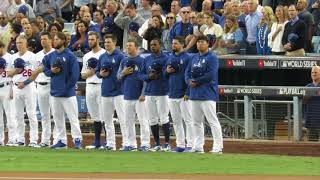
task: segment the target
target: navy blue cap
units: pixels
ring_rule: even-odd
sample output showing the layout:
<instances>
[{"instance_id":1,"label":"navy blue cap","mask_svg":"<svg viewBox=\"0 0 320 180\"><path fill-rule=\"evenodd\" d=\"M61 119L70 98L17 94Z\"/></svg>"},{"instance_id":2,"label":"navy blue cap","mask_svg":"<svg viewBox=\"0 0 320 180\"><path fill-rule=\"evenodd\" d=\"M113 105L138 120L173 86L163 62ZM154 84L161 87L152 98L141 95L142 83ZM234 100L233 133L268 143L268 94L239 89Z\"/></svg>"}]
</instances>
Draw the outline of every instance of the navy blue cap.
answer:
<instances>
[{"instance_id":1,"label":"navy blue cap","mask_svg":"<svg viewBox=\"0 0 320 180\"><path fill-rule=\"evenodd\" d=\"M5 69L6 67L6 60L2 58L0 58L0 69Z\"/></svg>"},{"instance_id":2,"label":"navy blue cap","mask_svg":"<svg viewBox=\"0 0 320 180\"><path fill-rule=\"evenodd\" d=\"M14 62L14 68L19 68L24 69L25 65L25 61L23 59L19 58L17 58Z\"/></svg>"},{"instance_id":3,"label":"navy blue cap","mask_svg":"<svg viewBox=\"0 0 320 180\"><path fill-rule=\"evenodd\" d=\"M19 13L21 13L25 15L27 14L29 10L27 6L25 5L23 5L19 7L18 12Z\"/></svg>"},{"instance_id":4,"label":"navy blue cap","mask_svg":"<svg viewBox=\"0 0 320 180\"><path fill-rule=\"evenodd\" d=\"M98 59L94 58L90 58L87 62L88 67L92 68L92 69L96 68L96 67L98 63Z\"/></svg>"},{"instance_id":5,"label":"navy blue cap","mask_svg":"<svg viewBox=\"0 0 320 180\"><path fill-rule=\"evenodd\" d=\"M129 30L132 31L138 32L138 31L140 27L140 25L138 23L134 22L130 22L129 25Z\"/></svg>"}]
</instances>

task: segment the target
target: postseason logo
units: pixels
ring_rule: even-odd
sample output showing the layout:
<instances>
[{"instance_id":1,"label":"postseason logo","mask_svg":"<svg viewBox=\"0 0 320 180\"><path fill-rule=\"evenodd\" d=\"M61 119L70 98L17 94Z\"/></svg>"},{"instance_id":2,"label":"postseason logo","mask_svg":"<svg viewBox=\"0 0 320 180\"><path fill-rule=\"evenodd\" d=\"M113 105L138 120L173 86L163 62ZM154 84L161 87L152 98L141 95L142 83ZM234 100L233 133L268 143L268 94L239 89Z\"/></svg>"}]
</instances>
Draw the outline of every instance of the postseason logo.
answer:
<instances>
[{"instance_id":1,"label":"postseason logo","mask_svg":"<svg viewBox=\"0 0 320 180\"><path fill-rule=\"evenodd\" d=\"M282 60L280 64L280 67L283 68L310 68L315 65L317 65L317 61L303 60Z\"/></svg>"},{"instance_id":2,"label":"postseason logo","mask_svg":"<svg viewBox=\"0 0 320 180\"><path fill-rule=\"evenodd\" d=\"M278 95L301 95L305 96L306 95L306 91L305 89L295 88L280 88L278 92Z\"/></svg>"}]
</instances>

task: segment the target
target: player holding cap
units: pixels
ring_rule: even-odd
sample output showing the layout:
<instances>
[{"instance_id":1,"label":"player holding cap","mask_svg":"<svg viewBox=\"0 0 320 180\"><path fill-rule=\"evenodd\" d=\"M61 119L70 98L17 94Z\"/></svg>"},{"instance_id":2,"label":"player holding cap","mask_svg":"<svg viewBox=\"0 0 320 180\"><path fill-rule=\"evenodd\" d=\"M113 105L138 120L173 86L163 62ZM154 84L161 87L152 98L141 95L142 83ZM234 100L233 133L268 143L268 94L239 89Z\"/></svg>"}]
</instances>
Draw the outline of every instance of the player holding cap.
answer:
<instances>
[{"instance_id":1,"label":"player holding cap","mask_svg":"<svg viewBox=\"0 0 320 180\"><path fill-rule=\"evenodd\" d=\"M128 146L124 147L123 151L135 151L137 147L135 125L136 112L140 123L141 144L140 151L148 151L150 148L150 132L149 123L146 116L143 90L144 82L140 78L141 71L142 65L144 59L138 54L138 45L135 40L129 39L127 43L127 47L128 57L124 58L121 63L118 73L118 78L122 80L123 91L124 95L124 112L125 120L128 136Z\"/></svg>"},{"instance_id":2,"label":"player holding cap","mask_svg":"<svg viewBox=\"0 0 320 180\"><path fill-rule=\"evenodd\" d=\"M81 144L82 136L78 116L78 109L76 96L75 90L75 86L79 78L79 65L77 60L73 53L68 49L66 47L66 37L63 32L58 32L54 38L54 45L55 51L49 54L43 59L44 71L45 75L51 77L50 85L50 89L52 109L53 117L57 134L55 138L57 143L50 147L56 149L63 148L67 148L67 138L64 113L65 115L65 112L70 122L71 128L71 133L74 143L76 149L81 149Z\"/></svg>"},{"instance_id":3,"label":"player holding cap","mask_svg":"<svg viewBox=\"0 0 320 180\"><path fill-rule=\"evenodd\" d=\"M10 54L6 52L5 44L0 41L0 146L4 146L4 126L3 113L5 113L7 118L8 138L7 146L15 146L16 144L16 124L14 114L14 109L12 101L12 86L11 79L8 75L7 70L11 64L12 58Z\"/></svg>"},{"instance_id":4,"label":"player holding cap","mask_svg":"<svg viewBox=\"0 0 320 180\"><path fill-rule=\"evenodd\" d=\"M216 114L216 103L218 100L218 73L219 63L217 57L213 53L209 52L209 41L208 37L204 36L200 36L197 40L197 48L199 53L194 56L190 62L188 67L185 73L185 77L186 83L188 83L190 87L191 118L194 125L194 136L195 140L193 148L194 152L204 153L203 147L204 143L204 133L203 122L205 116L210 126L213 138L213 148L211 152L213 153L222 154L223 144L222 132L221 128L220 123Z\"/></svg>"},{"instance_id":5,"label":"player holding cap","mask_svg":"<svg viewBox=\"0 0 320 180\"><path fill-rule=\"evenodd\" d=\"M83 60L83 65L81 73L82 78L86 80L86 101L89 112L92 120L94 120L94 124L95 140L93 144L89 146L86 146L86 149L93 149L101 147L100 140L100 135L102 130L101 111L101 86L102 80L97 77L95 73L97 64L98 64L98 60L101 55L105 53L105 50L99 46L99 33L90 31L88 35L88 41L91 51L84 55Z\"/></svg>"},{"instance_id":6,"label":"player holding cap","mask_svg":"<svg viewBox=\"0 0 320 180\"><path fill-rule=\"evenodd\" d=\"M106 35L104 39L105 45L106 53L100 56L99 61L96 71L97 77L102 78L101 94L102 96L102 118L104 118L106 133L106 139L107 143L105 147L106 150L116 150L115 131L113 120L114 109L116 110L118 117L120 125L122 135L123 147L127 146L127 133L124 120L123 105L123 98L121 86L121 82L117 78L117 74L121 60L125 57L120 50L116 49L116 45L117 41L116 37L112 35Z\"/></svg>"},{"instance_id":7,"label":"player holding cap","mask_svg":"<svg viewBox=\"0 0 320 180\"><path fill-rule=\"evenodd\" d=\"M185 69L186 69L191 58L186 52L183 52L183 48L185 43L184 37L178 36L173 38L172 47L172 54L170 55L166 65L166 74L168 78L169 84L169 107L171 115L176 136L176 141L177 147L172 151L177 152L182 152L184 151L189 152L192 148L194 143L193 134L193 126L190 115L189 110L189 105L187 101L188 92L187 91L189 86L185 83L184 78ZM186 125L186 136L185 133L184 127L182 119L183 119ZM187 140L187 148L186 145L185 140Z\"/></svg>"},{"instance_id":8,"label":"player holding cap","mask_svg":"<svg viewBox=\"0 0 320 180\"><path fill-rule=\"evenodd\" d=\"M38 139L38 121L36 117L36 91L34 83L28 79L31 75L36 66L35 54L27 50L27 40L25 36L19 35L16 40L18 52L13 55L13 69L9 71L9 76L11 77L14 84L13 89L14 106L16 111L15 116L17 123L17 145L21 146L25 146L25 132L24 111L25 107L29 119L30 133L30 140L29 147L38 147L37 143Z\"/></svg>"}]
</instances>

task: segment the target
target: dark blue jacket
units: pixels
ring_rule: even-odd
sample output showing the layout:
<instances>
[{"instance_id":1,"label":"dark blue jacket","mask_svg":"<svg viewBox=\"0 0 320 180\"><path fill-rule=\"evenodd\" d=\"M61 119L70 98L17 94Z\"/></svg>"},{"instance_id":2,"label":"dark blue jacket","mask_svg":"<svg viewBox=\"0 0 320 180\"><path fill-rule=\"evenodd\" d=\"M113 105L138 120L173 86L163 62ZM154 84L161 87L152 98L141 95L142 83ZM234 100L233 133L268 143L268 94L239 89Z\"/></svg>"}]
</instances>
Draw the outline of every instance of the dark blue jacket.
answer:
<instances>
[{"instance_id":1,"label":"dark blue jacket","mask_svg":"<svg viewBox=\"0 0 320 180\"><path fill-rule=\"evenodd\" d=\"M169 66L172 61L178 61L179 63L179 71L177 71L174 73L168 74L165 70L165 73L168 79L169 85L169 98L181 98L185 95L187 94L188 85L186 84L184 76L185 76L185 71L187 67L191 57L187 53L183 52L178 55L177 56L174 52L170 55L166 66Z\"/></svg>"},{"instance_id":2,"label":"dark blue jacket","mask_svg":"<svg viewBox=\"0 0 320 180\"><path fill-rule=\"evenodd\" d=\"M71 38L70 43L68 47L71 51L76 51L80 48L81 51L85 53L86 52L88 52L90 48L89 49L88 39L88 35L86 32L86 39L83 45L82 43L79 47L79 44L77 47L73 47L73 46L78 40L77 36L76 35L72 35Z\"/></svg>"},{"instance_id":3,"label":"dark blue jacket","mask_svg":"<svg viewBox=\"0 0 320 180\"><path fill-rule=\"evenodd\" d=\"M79 78L80 70L78 62L76 58L72 52L67 48L65 49L60 54L57 50L45 56L42 62L44 66L44 71L45 75L51 77L50 86L51 90L50 91L51 96L58 97L69 97L74 96L76 95L75 90L75 86ZM62 60L62 70L61 72L57 74L53 74L51 70L51 68L55 62L56 62L58 57Z\"/></svg>"},{"instance_id":4,"label":"dark blue jacket","mask_svg":"<svg viewBox=\"0 0 320 180\"><path fill-rule=\"evenodd\" d=\"M135 100L139 99L139 98L142 93L143 86L143 82L140 78L141 70L144 59L139 55L135 57L127 57L122 60L120 65L119 72L120 74L122 71L126 66L127 61L134 61L135 63L134 67L134 71L133 73L123 77L121 77L121 80L123 89L124 99L127 100Z\"/></svg>"},{"instance_id":5,"label":"dark blue jacket","mask_svg":"<svg viewBox=\"0 0 320 180\"><path fill-rule=\"evenodd\" d=\"M157 56L154 54L152 54L146 57L143 63L141 73L141 80L145 81L146 82L145 95L148 96L162 96L167 95L168 91L168 82L166 77L165 76L164 72L166 69L166 63L168 56L161 52L162 53L158 56ZM158 79L153 80L149 79L149 74L151 69L151 65L152 65L154 61L158 61L162 66L162 72L164 73L161 73Z\"/></svg>"},{"instance_id":6,"label":"dark blue jacket","mask_svg":"<svg viewBox=\"0 0 320 180\"><path fill-rule=\"evenodd\" d=\"M183 24L182 22L179 22L175 23L170 31L169 38L171 43L173 39L174 38L178 36L182 36L185 37L189 35L190 34L192 34L193 28L192 24L191 23ZM184 24L186 26L184 30L183 28Z\"/></svg>"},{"instance_id":7,"label":"dark blue jacket","mask_svg":"<svg viewBox=\"0 0 320 180\"><path fill-rule=\"evenodd\" d=\"M120 95L122 95L121 83L120 80L117 79L117 73L121 62L124 57L124 55L119 49L115 49L112 53L112 54L105 53L100 56L97 68L96 74L98 78L102 78L100 75L101 66L105 60L112 63L112 67L111 74L108 76L102 79L101 91L101 95L104 97L112 97Z\"/></svg>"},{"instance_id":8,"label":"dark blue jacket","mask_svg":"<svg viewBox=\"0 0 320 180\"><path fill-rule=\"evenodd\" d=\"M313 96L315 97L310 97L306 103L304 109L304 116L306 121L305 122L305 127L308 128L320 128L320 96ZM315 86L312 82L305 87L320 87L320 84L316 85Z\"/></svg>"},{"instance_id":9,"label":"dark blue jacket","mask_svg":"<svg viewBox=\"0 0 320 180\"><path fill-rule=\"evenodd\" d=\"M218 59L216 55L210 52L207 53L202 55L199 54L199 53L194 56L190 62L186 71L185 72L185 80L188 85L191 79L192 79L196 82L197 86L192 88L191 86L190 89L190 97L189 95L190 100L207 100L218 101L219 98L218 93L218 72L219 64ZM191 71L194 67L198 67L203 70L202 71L202 76L196 78L192 78L191 75Z\"/></svg>"}]
</instances>

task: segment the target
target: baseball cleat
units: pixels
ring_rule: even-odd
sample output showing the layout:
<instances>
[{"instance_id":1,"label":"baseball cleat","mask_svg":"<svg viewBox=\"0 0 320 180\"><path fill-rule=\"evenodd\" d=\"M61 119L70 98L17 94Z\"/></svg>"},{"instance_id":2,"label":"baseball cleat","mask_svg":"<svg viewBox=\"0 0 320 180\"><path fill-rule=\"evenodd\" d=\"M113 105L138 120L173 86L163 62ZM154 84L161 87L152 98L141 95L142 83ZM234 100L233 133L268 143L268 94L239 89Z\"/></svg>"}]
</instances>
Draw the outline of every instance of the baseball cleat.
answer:
<instances>
[{"instance_id":1,"label":"baseball cleat","mask_svg":"<svg viewBox=\"0 0 320 180\"><path fill-rule=\"evenodd\" d=\"M122 150L120 151L137 151L137 149L131 146L124 146Z\"/></svg>"},{"instance_id":2,"label":"baseball cleat","mask_svg":"<svg viewBox=\"0 0 320 180\"><path fill-rule=\"evenodd\" d=\"M6 145L6 146L13 147L17 147L18 145L16 142L8 141Z\"/></svg>"},{"instance_id":3,"label":"baseball cleat","mask_svg":"<svg viewBox=\"0 0 320 180\"><path fill-rule=\"evenodd\" d=\"M75 138L74 143L75 149L81 149L82 148L81 145L81 139L77 138Z\"/></svg>"},{"instance_id":4,"label":"baseball cleat","mask_svg":"<svg viewBox=\"0 0 320 180\"><path fill-rule=\"evenodd\" d=\"M184 152L185 148L177 147L173 149L172 152Z\"/></svg>"},{"instance_id":5,"label":"baseball cleat","mask_svg":"<svg viewBox=\"0 0 320 180\"><path fill-rule=\"evenodd\" d=\"M23 142L17 142L17 144L16 142L17 146L25 146L25 143Z\"/></svg>"},{"instance_id":6,"label":"baseball cleat","mask_svg":"<svg viewBox=\"0 0 320 180\"><path fill-rule=\"evenodd\" d=\"M0 142L0 146L4 146L4 145L3 141L1 144Z\"/></svg>"},{"instance_id":7,"label":"baseball cleat","mask_svg":"<svg viewBox=\"0 0 320 180\"><path fill-rule=\"evenodd\" d=\"M160 146L156 146L152 148L151 151L154 152L161 151L162 147Z\"/></svg>"},{"instance_id":8,"label":"baseball cleat","mask_svg":"<svg viewBox=\"0 0 320 180\"><path fill-rule=\"evenodd\" d=\"M104 149L108 151L116 151L116 148L114 147L109 146L105 146L105 148Z\"/></svg>"},{"instance_id":9,"label":"baseball cleat","mask_svg":"<svg viewBox=\"0 0 320 180\"><path fill-rule=\"evenodd\" d=\"M194 153L204 154L204 151L202 150L194 150Z\"/></svg>"},{"instance_id":10,"label":"baseball cleat","mask_svg":"<svg viewBox=\"0 0 320 180\"><path fill-rule=\"evenodd\" d=\"M28 147L38 148L42 147L41 146L34 142L30 142L32 143L29 143Z\"/></svg>"},{"instance_id":11,"label":"baseball cleat","mask_svg":"<svg viewBox=\"0 0 320 180\"><path fill-rule=\"evenodd\" d=\"M220 149L221 150L216 149L212 149L214 150L210 151L210 153L215 154L223 154L222 150Z\"/></svg>"},{"instance_id":12,"label":"baseball cleat","mask_svg":"<svg viewBox=\"0 0 320 180\"><path fill-rule=\"evenodd\" d=\"M46 143L41 143L38 145L42 148L50 147L50 145Z\"/></svg>"},{"instance_id":13,"label":"baseball cleat","mask_svg":"<svg viewBox=\"0 0 320 180\"><path fill-rule=\"evenodd\" d=\"M49 148L56 149L66 149L67 147L67 145L60 140L55 144L53 145Z\"/></svg>"},{"instance_id":14,"label":"baseball cleat","mask_svg":"<svg viewBox=\"0 0 320 180\"><path fill-rule=\"evenodd\" d=\"M195 151L191 148L193 147L186 147L184 151L182 152L188 152L186 153L193 152Z\"/></svg>"},{"instance_id":15,"label":"baseball cleat","mask_svg":"<svg viewBox=\"0 0 320 180\"><path fill-rule=\"evenodd\" d=\"M93 149L99 149L103 146L90 145L89 145L84 148L90 150Z\"/></svg>"},{"instance_id":16,"label":"baseball cleat","mask_svg":"<svg viewBox=\"0 0 320 180\"><path fill-rule=\"evenodd\" d=\"M169 143L165 143L162 147L162 151L169 152L167 151L171 151L171 147Z\"/></svg>"},{"instance_id":17,"label":"baseball cleat","mask_svg":"<svg viewBox=\"0 0 320 180\"><path fill-rule=\"evenodd\" d=\"M149 146L142 146L137 150L144 152L150 151L150 150Z\"/></svg>"}]
</instances>

